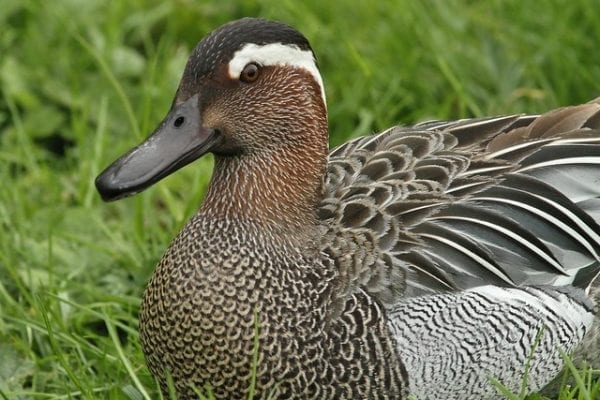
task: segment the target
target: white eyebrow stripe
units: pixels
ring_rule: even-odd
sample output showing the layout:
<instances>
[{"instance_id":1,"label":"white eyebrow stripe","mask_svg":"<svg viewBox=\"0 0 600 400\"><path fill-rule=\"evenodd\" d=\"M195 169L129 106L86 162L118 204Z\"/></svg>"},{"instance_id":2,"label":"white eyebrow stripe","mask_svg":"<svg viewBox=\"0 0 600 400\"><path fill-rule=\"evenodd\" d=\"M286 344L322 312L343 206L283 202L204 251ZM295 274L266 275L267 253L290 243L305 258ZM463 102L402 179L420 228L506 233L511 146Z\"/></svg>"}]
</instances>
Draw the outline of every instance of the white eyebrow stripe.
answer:
<instances>
[{"instance_id":1,"label":"white eyebrow stripe","mask_svg":"<svg viewBox=\"0 0 600 400\"><path fill-rule=\"evenodd\" d=\"M287 45L280 43L273 43L265 45L258 45L251 43L244 45L241 49L235 52L229 64L228 72L230 79L239 79L241 71L250 62L255 62L263 66L286 65L306 70L311 74L320 87L324 104L326 105L326 100L323 82L315 61L313 54L310 50L302 50L298 47L294 45Z\"/></svg>"}]
</instances>

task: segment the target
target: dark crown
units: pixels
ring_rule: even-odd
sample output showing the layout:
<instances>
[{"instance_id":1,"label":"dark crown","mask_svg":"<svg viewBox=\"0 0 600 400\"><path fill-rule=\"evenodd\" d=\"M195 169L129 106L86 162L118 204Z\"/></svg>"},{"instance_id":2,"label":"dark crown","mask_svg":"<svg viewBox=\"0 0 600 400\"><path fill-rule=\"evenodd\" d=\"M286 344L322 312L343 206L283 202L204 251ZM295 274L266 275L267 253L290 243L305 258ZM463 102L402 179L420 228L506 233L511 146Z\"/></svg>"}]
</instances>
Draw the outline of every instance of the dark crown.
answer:
<instances>
[{"instance_id":1,"label":"dark crown","mask_svg":"<svg viewBox=\"0 0 600 400\"><path fill-rule=\"evenodd\" d=\"M219 65L227 62L233 57L234 53L247 44L265 45L273 43L280 43L286 45L293 45L302 50L312 50L308 41L303 35L293 28L283 23L256 18L244 18L224 25L212 32L199 42L189 59L184 72L184 77L195 81L211 73Z\"/></svg>"}]
</instances>

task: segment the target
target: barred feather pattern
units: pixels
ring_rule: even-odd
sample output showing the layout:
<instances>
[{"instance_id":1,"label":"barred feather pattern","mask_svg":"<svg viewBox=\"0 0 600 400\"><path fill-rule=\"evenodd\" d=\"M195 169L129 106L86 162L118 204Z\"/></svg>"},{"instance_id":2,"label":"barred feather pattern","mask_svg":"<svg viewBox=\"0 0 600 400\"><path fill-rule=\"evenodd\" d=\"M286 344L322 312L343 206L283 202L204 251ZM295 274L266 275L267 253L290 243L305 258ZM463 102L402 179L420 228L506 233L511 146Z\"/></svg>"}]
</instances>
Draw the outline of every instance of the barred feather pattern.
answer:
<instances>
[{"instance_id":1,"label":"barred feather pattern","mask_svg":"<svg viewBox=\"0 0 600 400\"><path fill-rule=\"evenodd\" d=\"M565 291L557 290L551 287L501 288L494 286L482 286L455 294L441 294L424 297L416 297L400 304L390 313L390 326L397 339L401 358L410 374L410 392L419 399L486 399L498 397L498 392L492 380L502 384L515 394L521 392L523 383L528 391L539 391L560 372L563 366L563 359L560 351L571 352L583 338L594 317L591 303L580 289L571 288Z\"/></svg>"}]
</instances>

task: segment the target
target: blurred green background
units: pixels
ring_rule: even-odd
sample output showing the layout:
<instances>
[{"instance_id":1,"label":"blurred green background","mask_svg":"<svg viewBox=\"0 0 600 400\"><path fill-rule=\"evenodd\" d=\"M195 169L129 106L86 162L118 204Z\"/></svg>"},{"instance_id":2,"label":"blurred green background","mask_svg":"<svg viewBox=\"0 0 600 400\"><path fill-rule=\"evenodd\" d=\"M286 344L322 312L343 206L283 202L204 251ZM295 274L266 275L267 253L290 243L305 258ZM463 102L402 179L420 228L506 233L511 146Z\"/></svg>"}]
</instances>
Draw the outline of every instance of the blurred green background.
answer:
<instances>
[{"instance_id":1,"label":"blurred green background","mask_svg":"<svg viewBox=\"0 0 600 400\"><path fill-rule=\"evenodd\" d=\"M318 57L326 86L333 145L352 137L371 133L395 124L408 124L427 119L443 119L513 113L536 113L563 105L585 102L600 95L600 0L545 1L414 1L344 2L272 0L254 1L67 0L59 1L1 0L0 21L0 399L42 399L99 398L122 399L156 398L156 387L145 366L137 338L137 312L143 286L168 243L199 204L210 174L211 158L202 159L140 195L117 203L102 204L93 186L94 177L117 156L142 139L167 112L189 52L204 35L224 22L245 16L259 16L281 20L295 26L309 38Z\"/></svg>"}]
</instances>

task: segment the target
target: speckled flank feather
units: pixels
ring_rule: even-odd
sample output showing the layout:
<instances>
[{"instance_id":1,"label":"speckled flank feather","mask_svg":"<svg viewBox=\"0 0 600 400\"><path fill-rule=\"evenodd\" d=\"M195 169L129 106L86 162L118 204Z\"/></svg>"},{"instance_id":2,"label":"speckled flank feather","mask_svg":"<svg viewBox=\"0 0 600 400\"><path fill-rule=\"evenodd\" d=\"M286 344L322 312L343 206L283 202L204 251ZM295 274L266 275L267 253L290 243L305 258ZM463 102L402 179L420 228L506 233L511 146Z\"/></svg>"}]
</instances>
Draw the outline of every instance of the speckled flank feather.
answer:
<instances>
[{"instance_id":1,"label":"speckled flank feather","mask_svg":"<svg viewBox=\"0 0 600 400\"><path fill-rule=\"evenodd\" d=\"M104 199L115 199L138 191L208 151L215 153L215 171L203 205L170 246L146 288L140 315L140 336L150 369L167 393L167 374L171 375L180 400L196 398L193 388L211 387L217 399L243 399L250 388L255 331L258 327L257 398L302 399L404 399L411 391L423 399L501 399L489 380L492 376L517 391L529 359L529 390L539 390L563 368L559 349L600 364L600 330L598 318L600 256L600 100L535 116L508 116L445 122L433 121L410 127L395 127L375 135L354 139L327 154L327 112L315 74L304 68L310 46L301 34L286 25L257 19L242 19L219 28L198 45L188 63L172 109L153 137L164 140L169 164L149 146L137 148L109 167L96 181ZM251 65L251 75L244 75L246 66L236 65L236 80L230 77L228 63L238 50L257 48L275 43L287 48L278 55L303 50L301 64L269 55L269 65ZM178 148L180 139L194 144L194 149ZM166 169L157 171L149 160L159 160Z\"/></svg>"}]
</instances>

